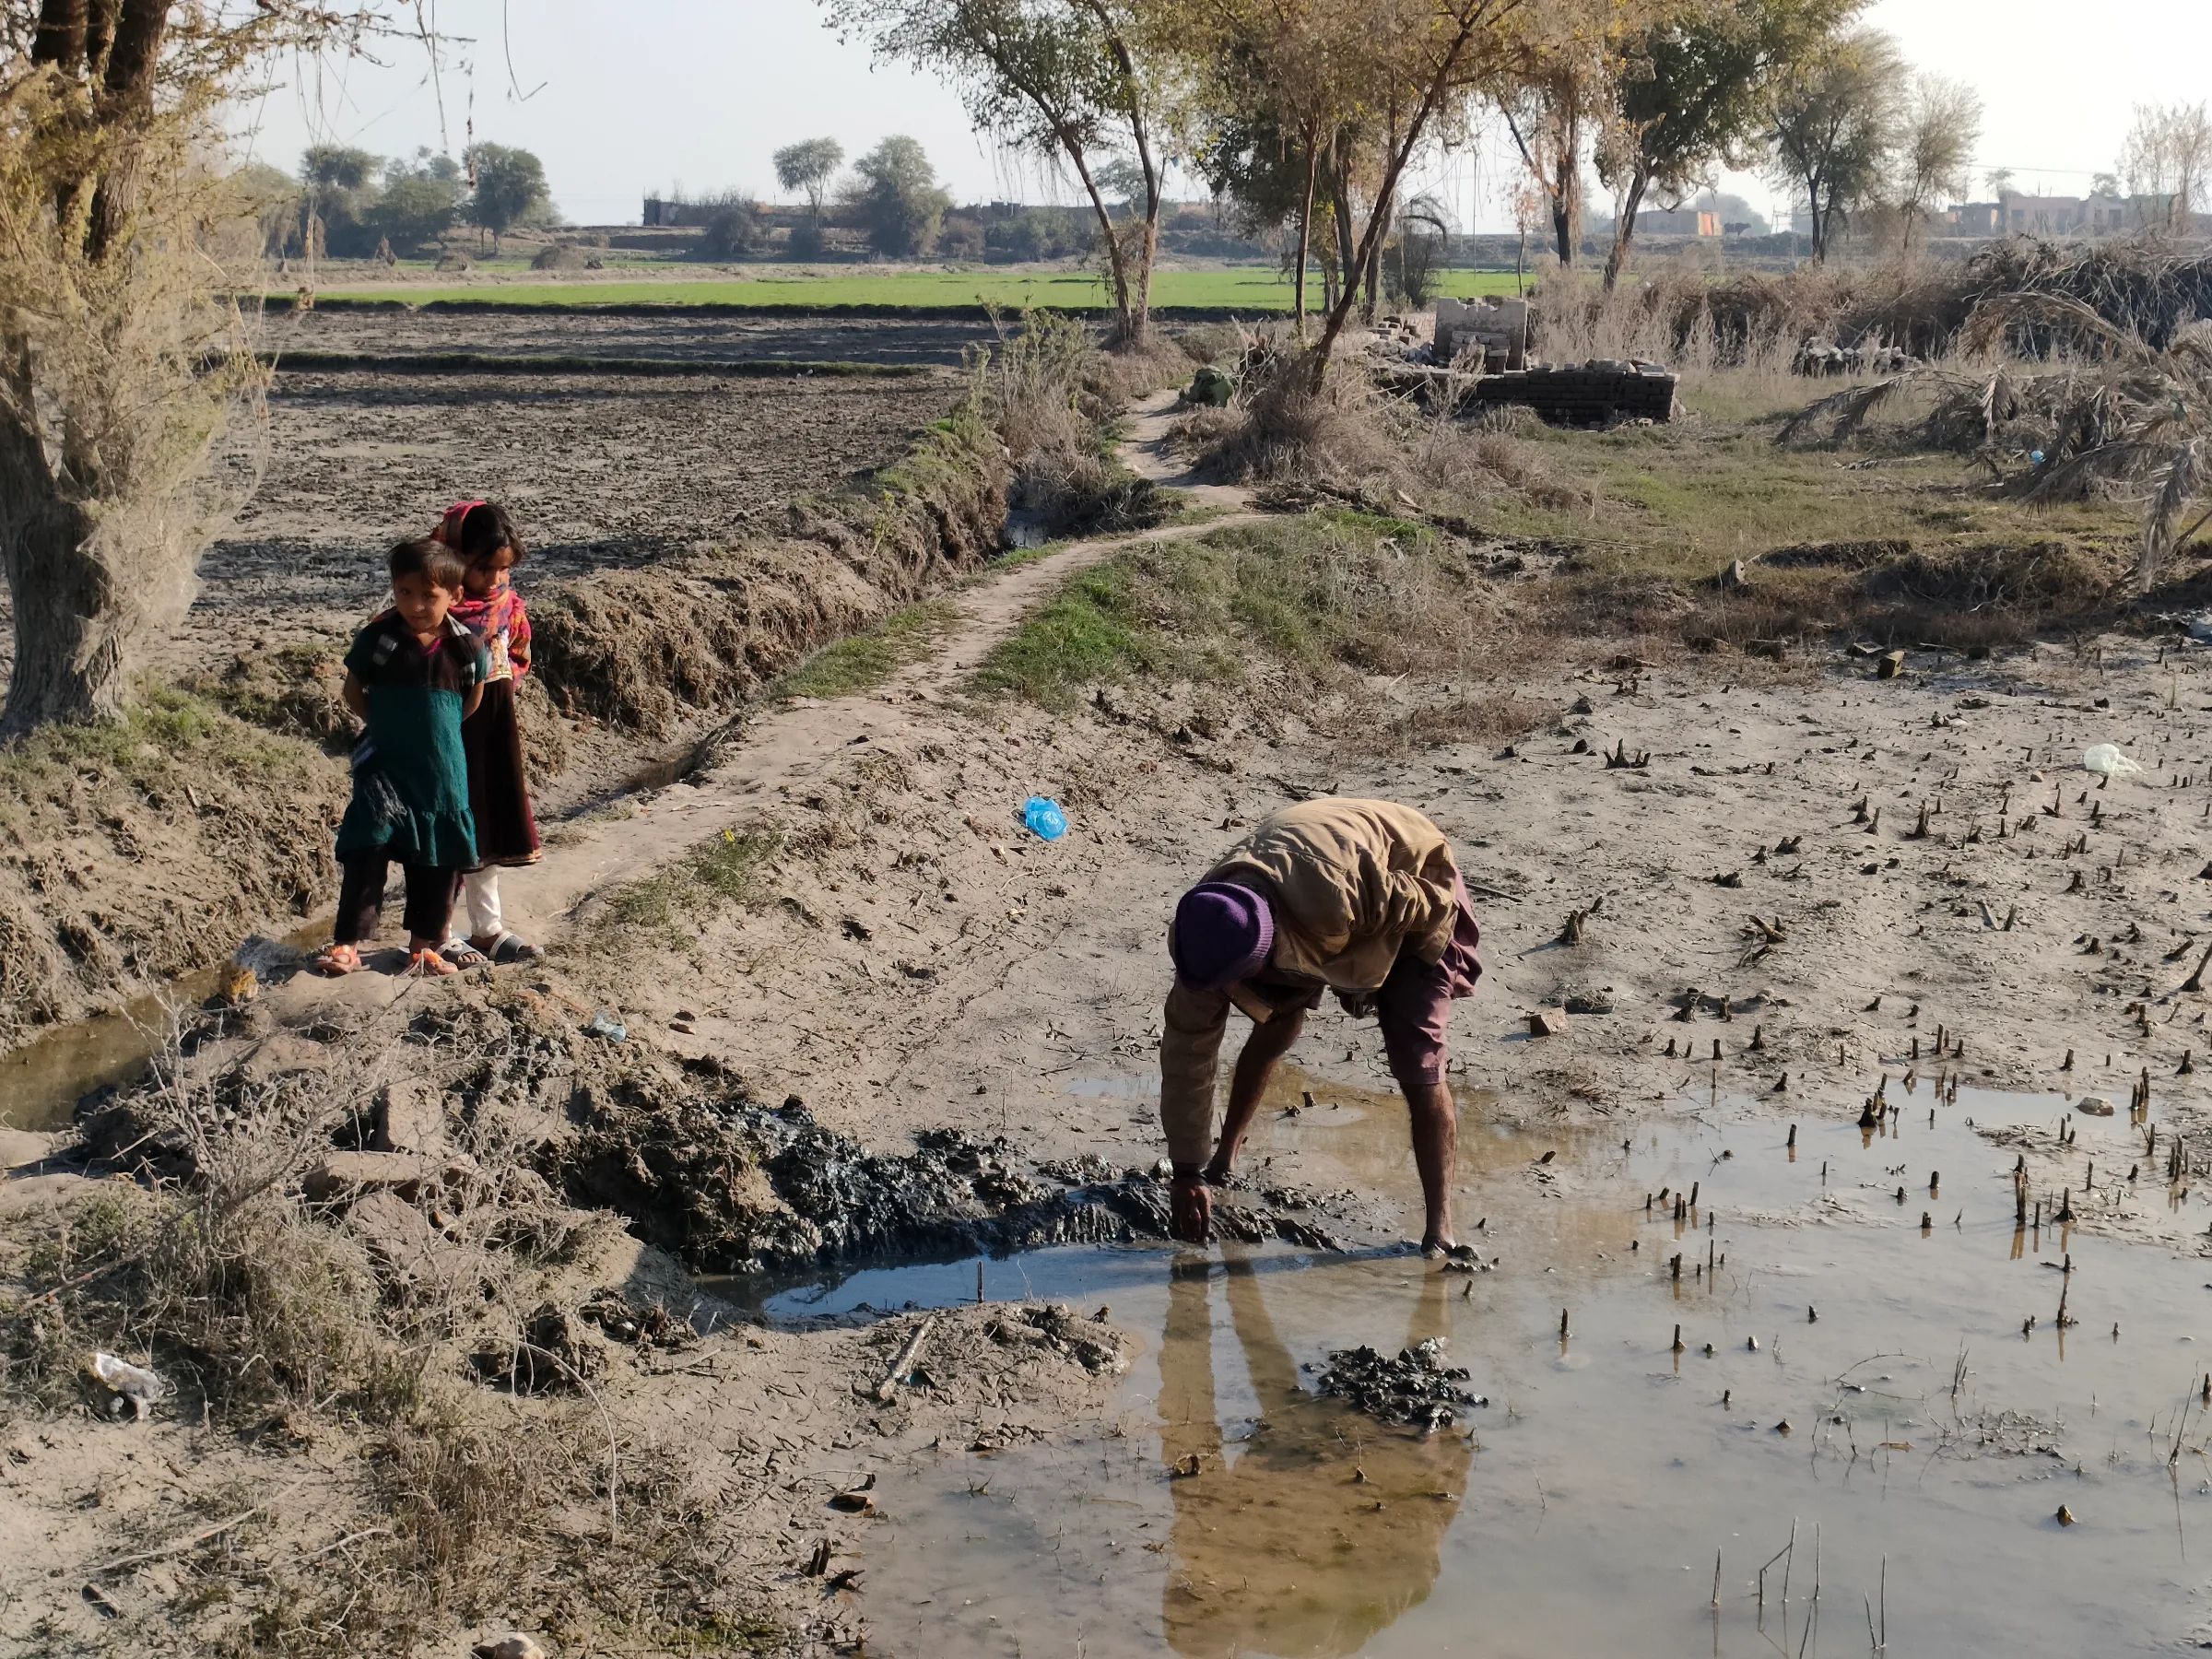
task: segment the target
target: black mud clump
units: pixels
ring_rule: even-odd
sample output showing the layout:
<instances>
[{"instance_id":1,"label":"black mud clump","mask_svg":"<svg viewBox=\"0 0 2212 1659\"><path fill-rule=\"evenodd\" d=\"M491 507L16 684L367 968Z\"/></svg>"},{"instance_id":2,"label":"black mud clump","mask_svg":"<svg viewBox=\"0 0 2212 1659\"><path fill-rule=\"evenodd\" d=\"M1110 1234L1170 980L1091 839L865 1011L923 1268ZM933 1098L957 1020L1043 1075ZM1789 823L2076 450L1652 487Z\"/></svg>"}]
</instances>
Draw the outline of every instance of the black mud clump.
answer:
<instances>
[{"instance_id":1,"label":"black mud clump","mask_svg":"<svg viewBox=\"0 0 2212 1659\"><path fill-rule=\"evenodd\" d=\"M1459 1386L1470 1377L1466 1369L1445 1365L1443 1339L1433 1337L1403 1350L1392 1360L1368 1346L1331 1352L1329 1366L1318 1381L1318 1394L1342 1399L1356 1409L1379 1419L1431 1432L1453 1426L1465 1409L1488 1405L1484 1397Z\"/></svg>"},{"instance_id":2,"label":"black mud clump","mask_svg":"<svg viewBox=\"0 0 2212 1659\"><path fill-rule=\"evenodd\" d=\"M1166 1236L1166 1187L1140 1171L1067 1188L1040 1182L1003 1137L985 1141L949 1127L924 1132L911 1154L873 1152L823 1126L796 1100L769 1109L739 1094L686 1100L647 1099L630 1084L594 1089L578 1133L549 1148L547 1175L572 1204L622 1213L635 1235L677 1255L698 1271L734 1273L920 1256L1000 1253L1050 1244L1119 1241Z\"/></svg>"}]
</instances>

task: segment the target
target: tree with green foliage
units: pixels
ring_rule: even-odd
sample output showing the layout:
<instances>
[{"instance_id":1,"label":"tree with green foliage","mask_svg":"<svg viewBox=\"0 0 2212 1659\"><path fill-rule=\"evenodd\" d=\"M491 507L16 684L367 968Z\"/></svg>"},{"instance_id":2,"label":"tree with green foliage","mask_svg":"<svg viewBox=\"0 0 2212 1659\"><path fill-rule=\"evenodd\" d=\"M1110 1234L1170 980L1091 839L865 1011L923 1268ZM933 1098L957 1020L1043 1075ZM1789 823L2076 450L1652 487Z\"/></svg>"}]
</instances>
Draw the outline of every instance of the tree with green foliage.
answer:
<instances>
[{"instance_id":1,"label":"tree with green foliage","mask_svg":"<svg viewBox=\"0 0 2212 1659\"><path fill-rule=\"evenodd\" d=\"M465 180L462 168L452 157L421 148L412 161L390 160L382 165L382 189L362 215L367 227L395 251L415 251L437 242L458 221L465 192Z\"/></svg>"},{"instance_id":2,"label":"tree with green foliage","mask_svg":"<svg viewBox=\"0 0 2212 1659\"><path fill-rule=\"evenodd\" d=\"M301 155L300 176L302 184L300 241L303 252L312 259L328 253L349 258L366 253L371 244L364 242L367 210L374 194L379 159L364 149L325 145L312 147Z\"/></svg>"},{"instance_id":3,"label":"tree with green foliage","mask_svg":"<svg viewBox=\"0 0 2212 1659\"><path fill-rule=\"evenodd\" d=\"M1603 280L1610 291L1627 265L1637 215L1650 193L1679 201L1720 168L1745 169L1756 163L1776 81L1822 47L1865 0L1715 0L1685 17L1664 18L1625 42L1613 110L1595 150L1599 176L1618 195L1620 206Z\"/></svg>"},{"instance_id":4,"label":"tree with green foliage","mask_svg":"<svg viewBox=\"0 0 2212 1659\"><path fill-rule=\"evenodd\" d=\"M1341 288L1305 359L1299 384L1318 391L1327 375L1331 354L1359 298L1353 274L1371 270L1387 239L1401 182L1417 156L1465 116L1477 89L1491 84L1519 48L1532 9L1516 0L1157 0L1156 26L1168 29L1187 57L1198 119L1271 119L1293 148L1304 179L1300 214L1301 296L1304 248L1310 245L1316 188L1327 144L1341 131L1363 128L1375 134L1373 167Z\"/></svg>"},{"instance_id":5,"label":"tree with green foliage","mask_svg":"<svg viewBox=\"0 0 2212 1659\"><path fill-rule=\"evenodd\" d=\"M480 142L466 151L467 173L473 187L466 208L472 222L491 232L495 254L505 231L543 222L551 217L553 210L543 166L538 158L529 150Z\"/></svg>"},{"instance_id":6,"label":"tree with green foliage","mask_svg":"<svg viewBox=\"0 0 2212 1659\"><path fill-rule=\"evenodd\" d=\"M846 200L865 223L877 251L894 256L926 253L933 248L944 217L952 204L949 195L938 186L935 171L920 143L910 135L890 135L854 163L855 181L847 188Z\"/></svg>"},{"instance_id":7,"label":"tree with green foliage","mask_svg":"<svg viewBox=\"0 0 2212 1659\"><path fill-rule=\"evenodd\" d=\"M811 218L818 229L828 190L846 154L835 138L821 137L795 143L774 152L773 163L779 182L784 190L800 192L807 202Z\"/></svg>"},{"instance_id":8,"label":"tree with green foliage","mask_svg":"<svg viewBox=\"0 0 2212 1659\"><path fill-rule=\"evenodd\" d=\"M1157 253L1166 162L1155 132L1169 53L1155 44L1167 35L1155 26L1164 7L1154 0L821 0L841 33L872 37L877 55L951 76L977 124L1004 142L1068 168L1083 187L1096 219L1121 337L1138 340L1148 328L1149 288ZM1142 184L1129 195L1133 222L1116 222L1100 169L1115 158L1134 166Z\"/></svg>"},{"instance_id":9,"label":"tree with green foliage","mask_svg":"<svg viewBox=\"0 0 2212 1659\"><path fill-rule=\"evenodd\" d=\"M1770 103L1771 172L1777 182L1803 192L1810 212L1813 262L1824 264L1837 229L1853 209L1878 198L1898 139L1907 67L1891 36L1863 28L1807 53L1778 77Z\"/></svg>"}]
</instances>

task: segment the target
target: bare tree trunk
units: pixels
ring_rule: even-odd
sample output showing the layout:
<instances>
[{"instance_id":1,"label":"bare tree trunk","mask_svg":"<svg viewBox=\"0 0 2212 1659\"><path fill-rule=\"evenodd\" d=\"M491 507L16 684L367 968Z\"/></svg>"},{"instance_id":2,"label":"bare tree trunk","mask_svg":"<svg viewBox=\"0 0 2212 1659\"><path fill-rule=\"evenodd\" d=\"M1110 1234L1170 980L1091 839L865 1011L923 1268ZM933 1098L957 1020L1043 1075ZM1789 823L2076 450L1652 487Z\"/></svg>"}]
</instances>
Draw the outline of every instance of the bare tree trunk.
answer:
<instances>
[{"instance_id":1,"label":"bare tree trunk","mask_svg":"<svg viewBox=\"0 0 2212 1659\"><path fill-rule=\"evenodd\" d=\"M1640 165L1632 173L1620 217L1617 223L1611 251L1605 269L1603 286L1606 292L1613 291L1627 264L1636 217L1649 181L1648 171Z\"/></svg>"},{"instance_id":2,"label":"bare tree trunk","mask_svg":"<svg viewBox=\"0 0 2212 1659\"><path fill-rule=\"evenodd\" d=\"M120 707L125 665L121 633L101 625L119 605L110 574L88 550L93 526L84 509L60 496L37 437L10 421L0 427L0 567L12 598L15 655L5 712L0 714L0 742L10 740L51 723L82 723L113 716Z\"/></svg>"},{"instance_id":3,"label":"bare tree trunk","mask_svg":"<svg viewBox=\"0 0 2212 1659\"><path fill-rule=\"evenodd\" d=\"M1064 132L1061 135L1061 147L1069 156L1090 201L1105 247L1115 307L1117 337L1124 342L1135 339L1131 288L1122 249L1110 213L1089 169L1079 139Z\"/></svg>"},{"instance_id":4,"label":"bare tree trunk","mask_svg":"<svg viewBox=\"0 0 2212 1659\"><path fill-rule=\"evenodd\" d=\"M88 24L88 0L43 0L30 53L33 63L55 65L74 73L84 65Z\"/></svg>"},{"instance_id":5,"label":"bare tree trunk","mask_svg":"<svg viewBox=\"0 0 2212 1659\"><path fill-rule=\"evenodd\" d=\"M1305 297L1307 265L1319 159L1317 136L1309 129L1306 147L1307 159L1305 182L1300 215L1298 256L1296 268L1294 307L1299 335L1302 337L1306 314Z\"/></svg>"},{"instance_id":6,"label":"bare tree trunk","mask_svg":"<svg viewBox=\"0 0 2212 1659\"><path fill-rule=\"evenodd\" d=\"M1434 72L1394 148L1388 157L1378 193L1378 201L1392 199L1431 117L1442 104L1463 55L1477 29L1491 19L1491 9L1486 2L1461 11L1453 39L1437 58ZM1327 317L1322 339L1311 349L1306 372L1310 385L1318 392L1325 377L1330 353L1347 319L1351 298L1348 289ZM1364 258L1375 246L1377 225L1371 218L1359 250Z\"/></svg>"}]
</instances>

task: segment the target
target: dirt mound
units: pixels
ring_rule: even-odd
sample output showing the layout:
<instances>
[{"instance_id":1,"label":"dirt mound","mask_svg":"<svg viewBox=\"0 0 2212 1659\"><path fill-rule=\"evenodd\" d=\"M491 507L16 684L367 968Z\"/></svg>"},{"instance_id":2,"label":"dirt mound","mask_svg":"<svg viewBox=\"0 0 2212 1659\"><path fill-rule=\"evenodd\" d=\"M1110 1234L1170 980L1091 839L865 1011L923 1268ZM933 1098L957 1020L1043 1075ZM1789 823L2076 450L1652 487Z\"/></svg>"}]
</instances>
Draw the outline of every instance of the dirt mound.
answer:
<instances>
[{"instance_id":1,"label":"dirt mound","mask_svg":"<svg viewBox=\"0 0 2212 1659\"><path fill-rule=\"evenodd\" d=\"M1443 1340L1432 1337L1390 1359L1368 1346L1331 1353L1329 1369L1320 1377L1316 1391L1324 1396L1342 1398L1358 1410L1382 1420L1432 1432L1452 1426L1465 1408L1487 1405L1485 1398L1457 1385L1470 1376L1466 1369L1445 1365Z\"/></svg>"},{"instance_id":2,"label":"dirt mound","mask_svg":"<svg viewBox=\"0 0 2212 1659\"><path fill-rule=\"evenodd\" d=\"M647 568L545 584L532 601L537 675L553 705L570 716L588 715L650 736L664 736L688 717L727 710L819 646L865 625L956 574L975 569L997 548L1010 469L978 410L966 406L924 437L863 497L809 501L794 509L794 537L727 550L704 547Z\"/></svg>"},{"instance_id":3,"label":"dirt mound","mask_svg":"<svg viewBox=\"0 0 2212 1659\"><path fill-rule=\"evenodd\" d=\"M1911 542L1888 539L1865 541L1806 544L1779 548L1761 556L1760 564L1785 569L1807 568L1841 570L1864 570L1887 559L1905 557L1913 551Z\"/></svg>"},{"instance_id":4,"label":"dirt mound","mask_svg":"<svg viewBox=\"0 0 2212 1659\"><path fill-rule=\"evenodd\" d=\"M952 1127L924 1130L911 1155L874 1152L820 1124L795 1097L772 1109L754 1102L738 1088L701 1090L684 1099L632 1080L594 1091L589 1116L578 1134L547 1148L543 1172L578 1207L613 1209L627 1218L636 1237L677 1255L697 1270L745 1274L819 1265L1009 1253L1053 1244L1165 1239L1168 1233L1167 1186L1148 1170L1083 1171L1100 1177L1071 1187L1050 1185L1005 1136L982 1139ZM1263 1206L1223 1206L1221 1232L1249 1241L1280 1239L1315 1249L1339 1246L1320 1230Z\"/></svg>"},{"instance_id":5,"label":"dirt mound","mask_svg":"<svg viewBox=\"0 0 2212 1659\"><path fill-rule=\"evenodd\" d=\"M345 774L308 746L255 730L181 692L155 691L118 726L41 733L0 759L0 1047L24 1040L31 1026L77 1018L222 959L251 928L279 917L310 915L335 881L333 833L348 792Z\"/></svg>"}]
</instances>

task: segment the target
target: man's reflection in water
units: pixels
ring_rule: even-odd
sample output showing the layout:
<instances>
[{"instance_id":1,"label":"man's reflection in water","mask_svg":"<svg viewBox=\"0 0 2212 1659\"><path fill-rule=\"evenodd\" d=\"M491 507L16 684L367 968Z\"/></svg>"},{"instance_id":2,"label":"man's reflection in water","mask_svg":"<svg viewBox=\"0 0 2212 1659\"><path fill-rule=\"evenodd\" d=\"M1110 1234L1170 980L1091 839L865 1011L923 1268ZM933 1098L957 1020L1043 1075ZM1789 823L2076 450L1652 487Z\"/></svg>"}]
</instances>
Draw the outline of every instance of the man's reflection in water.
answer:
<instances>
[{"instance_id":1,"label":"man's reflection in water","mask_svg":"<svg viewBox=\"0 0 2212 1659\"><path fill-rule=\"evenodd\" d=\"M1173 1267L1160 1366L1163 1450L1171 1466L1198 1453L1200 1473L1173 1480L1173 1558L1163 1602L1164 1632L1177 1653L1194 1656L1266 1653L1287 1659L1335 1659L1353 1653L1427 1597L1438 1574L1441 1541L1456 1513L1472 1453L1465 1434L1450 1430L1428 1436L1376 1422L1308 1393L1273 1326L1250 1261L1230 1260L1225 1280L1230 1311L1264 1419L1229 1462L1217 1413L1212 1363L1209 1263L1189 1258ZM1406 1345L1447 1333L1443 1278L1429 1273L1414 1310Z\"/></svg>"}]
</instances>

